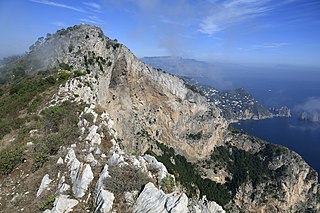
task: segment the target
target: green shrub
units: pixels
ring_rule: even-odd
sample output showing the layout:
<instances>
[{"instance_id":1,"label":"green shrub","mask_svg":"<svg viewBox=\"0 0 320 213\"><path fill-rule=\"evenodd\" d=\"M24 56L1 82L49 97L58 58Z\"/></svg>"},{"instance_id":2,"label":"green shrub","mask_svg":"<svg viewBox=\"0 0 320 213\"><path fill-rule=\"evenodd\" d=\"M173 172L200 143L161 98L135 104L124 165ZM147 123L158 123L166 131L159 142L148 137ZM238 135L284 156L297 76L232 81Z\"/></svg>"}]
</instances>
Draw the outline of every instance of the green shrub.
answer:
<instances>
[{"instance_id":1,"label":"green shrub","mask_svg":"<svg viewBox=\"0 0 320 213\"><path fill-rule=\"evenodd\" d=\"M38 75L30 76L24 78L16 79L1 86L1 90L3 91L3 95L0 98L0 139L7 134L12 130L19 128L24 124L25 120L18 117L22 111L27 109L28 112L35 112L41 105L45 100L41 94L46 91L50 88L56 86L56 81L54 75L49 76Z\"/></svg>"},{"instance_id":2,"label":"green shrub","mask_svg":"<svg viewBox=\"0 0 320 213\"><path fill-rule=\"evenodd\" d=\"M47 108L41 112L40 126L42 127L41 129L44 133L44 135L38 138L35 143L33 154L33 159L32 171L34 172L43 166L45 162L49 160L50 156L57 154L61 146L68 144L74 143L78 139L79 135L79 130L77 126L78 120L78 112L84 107L81 105L77 106L76 104L69 101L66 101L61 104Z\"/></svg>"},{"instance_id":3,"label":"green shrub","mask_svg":"<svg viewBox=\"0 0 320 213\"><path fill-rule=\"evenodd\" d=\"M83 71L77 70L75 70L73 74L74 77L84 76L88 73Z\"/></svg>"},{"instance_id":4,"label":"green shrub","mask_svg":"<svg viewBox=\"0 0 320 213\"><path fill-rule=\"evenodd\" d=\"M170 193L174 191L175 187L175 182L174 178L170 175L168 175L164 178L163 178L160 184L162 190L166 193Z\"/></svg>"},{"instance_id":5,"label":"green shrub","mask_svg":"<svg viewBox=\"0 0 320 213\"><path fill-rule=\"evenodd\" d=\"M23 153L22 149L16 148L8 148L1 151L0 152L0 174L2 175L6 175L10 173L15 167L22 163L24 159L23 157Z\"/></svg>"},{"instance_id":6,"label":"green shrub","mask_svg":"<svg viewBox=\"0 0 320 213\"><path fill-rule=\"evenodd\" d=\"M45 201L40 209L42 211L46 211L44 210L50 209L50 210L54 207L55 195L51 195L47 197L46 201Z\"/></svg>"},{"instance_id":7,"label":"green shrub","mask_svg":"<svg viewBox=\"0 0 320 213\"><path fill-rule=\"evenodd\" d=\"M94 63L94 58L90 58L92 57L88 58L88 63L91 65L95 64Z\"/></svg>"},{"instance_id":8,"label":"green shrub","mask_svg":"<svg viewBox=\"0 0 320 213\"><path fill-rule=\"evenodd\" d=\"M62 70L66 70L71 71L72 70L72 66L71 66L68 64L64 63L60 63L59 66Z\"/></svg>"},{"instance_id":9,"label":"green shrub","mask_svg":"<svg viewBox=\"0 0 320 213\"><path fill-rule=\"evenodd\" d=\"M58 73L58 77L59 81L63 81L67 80L72 76L71 72L65 71L60 72Z\"/></svg>"},{"instance_id":10,"label":"green shrub","mask_svg":"<svg viewBox=\"0 0 320 213\"><path fill-rule=\"evenodd\" d=\"M34 172L38 170L40 168L46 163L44 162L47 162L49 158L49 155L47 153L43 152L36 152L33 157L33 162L31 167L31 171Z\"/></svg>"}]
</instances>

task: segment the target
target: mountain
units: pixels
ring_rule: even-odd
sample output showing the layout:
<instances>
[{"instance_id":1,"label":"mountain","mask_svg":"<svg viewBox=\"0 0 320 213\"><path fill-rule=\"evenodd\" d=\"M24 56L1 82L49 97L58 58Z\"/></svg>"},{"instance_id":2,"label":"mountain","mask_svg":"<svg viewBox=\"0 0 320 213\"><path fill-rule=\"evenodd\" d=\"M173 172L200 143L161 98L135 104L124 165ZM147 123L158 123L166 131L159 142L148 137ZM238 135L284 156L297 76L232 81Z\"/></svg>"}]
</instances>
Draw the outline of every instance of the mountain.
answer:
<instances>
[{"instance_id":1,"label":"mountain","mask_svg":"<svg viewBox=\"0 0 320 213\"><path fill-rule=\"evenodd\" d=\"M76 25L39 39L27 54L5 64L1 71L4 81L1 86L0 101L1 136L0 147L0 209L4 212L176 212L279 212L292 212L316 211L320 210L318 175L298 154L282 146L271 144L229 127L230 122L216 104L200 93L193 91L183 79L151 67L140 61L123 45L106 37L99 28L88 25Z\"/></svg>"}]
</instances>

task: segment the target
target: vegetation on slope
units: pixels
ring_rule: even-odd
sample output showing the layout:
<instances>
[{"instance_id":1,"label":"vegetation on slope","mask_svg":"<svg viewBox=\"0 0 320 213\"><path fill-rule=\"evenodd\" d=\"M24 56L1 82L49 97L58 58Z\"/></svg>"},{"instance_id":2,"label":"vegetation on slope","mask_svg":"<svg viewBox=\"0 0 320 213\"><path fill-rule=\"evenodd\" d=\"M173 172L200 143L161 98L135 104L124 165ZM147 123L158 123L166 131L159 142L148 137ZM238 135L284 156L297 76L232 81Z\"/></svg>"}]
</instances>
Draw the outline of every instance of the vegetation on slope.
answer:
<instances>
[{"instance_id":1,"label":"vegetation on slope","mask_svg":"<svg viewBox=\"0 0 320 213\"><path fill-rule=\"evenodd\" d=\"M48 70L31 76L25 74L23 67L17 67L0 87L0 175L5 175L10 173L13 169L24 161L27 141L35 144L32 154L32 171L36 171L39 168L48 160L50 155L56 154L60 146L68 142L71 142L78 137L78 129L76 126L78 117L77 112L82 106L74 106L74 104L69 102L47 108L39 114L40 110L43 109L48 101L57 90L59 85L64 82L69 78L84 75L81 71L71 72L67 70L62 70L58 68ZM30 131L36 130L35 135L31 137ZM71 67L67 65L60 65L67 69Z\"/></svg>"},{"instance_id":2,"label":"vegetation on slope","mask_svg":"<svg viewBox=\"0 0 320 213\"><path fill-rule=\"evenodd\" d=\"M161 155L157 155L149 149L148 153L156 157L158 161L162 162L167 168L169 173L174 174L176 181L180 182L180 183L186 190L187 196L193 197L197 195L197 191L200 190L200 197L206 195L208 200L213 200L219 204L224 205L228 203L231 199L230 194L225 186L221 184L215 182L209 179L203 179L197 172L194 165L187 161L185 157L180 155L175 155L173 148L169 148L163 144L157 142L157 146L162 150L163 154Z\"/></svg>"},{"instance_id":3,"label":"vegetation on slope","mask_svg":"<svg viewBox=\"0 0 320 213\"><path fill-rule=\"evenodd\" d=\"M157 147L162 151L162 155L158 155L150 149L147 153L154 156L167 167L169 173L174 174L178 182L185 188L187 195L193 197L199 195L201 196L206 195L209 200L214 200L220 205L224 206L232 200L241 185L248 182L252 183L254 187L269 180L274 179L278 176L282 176L285 169L281 167L277 170L273 171L268 168L268 162L274 157L286 153L288 149L271 144L266 144L262 150L256 154L245 151L232 146L218 146L207 160L193 164L187 161L185 157L180 155L176 155L174 149L168 147L163 144L156 142ZM217 183L207 178L203 178L200 174L199 169L199 165L202 165L202 167L217 170L224 168L231 176L230 178L226 177L226 183L224 184Z\"/></svg>"},{"instance_id":4,"label":"vegetation on slope","mask_svg":"<svg viewBox=\"0 0 320 213\"><path fill-rule=\"evenodd\" d=\"M228 172L232 174L232 179L225 184L229 187L228 188L234 195L239 187L248 180L252 182L254 186L266 179L270 178L271 174L271 170L269 170L267 162L263 161L257 156L243 150L238 149L235 147L225 148L227 147L220 146L215 149L211 156L211 162L220 162L220 165L224 165Z\"/></svg>"}]
</instances>

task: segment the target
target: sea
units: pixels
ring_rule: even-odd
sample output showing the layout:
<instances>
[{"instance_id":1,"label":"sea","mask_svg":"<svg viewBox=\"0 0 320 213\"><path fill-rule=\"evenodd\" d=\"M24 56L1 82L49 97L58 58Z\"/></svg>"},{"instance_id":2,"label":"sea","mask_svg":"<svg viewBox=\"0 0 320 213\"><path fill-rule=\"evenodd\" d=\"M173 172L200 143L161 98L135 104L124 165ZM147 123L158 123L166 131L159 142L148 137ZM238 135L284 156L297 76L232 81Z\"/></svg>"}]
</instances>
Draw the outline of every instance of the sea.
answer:
<instances>
[{"instance_id":1,"label":"sea","mask_svg":"<svg viewBox=\"0 0 320 213\"><path fill-rule=\"evenodd\" d=\"M264 106L268 108L273 107L287 106L291 109L292 117L288 118L275 118L256 121L252 120L243 121L232 124L232 126L269 142L283 145L293 150L303 157L308 164L320 174L320 122L311 122L298 120L303 111L318 110L320 113L320 69L313 67L275 66L277 67L268 66L270 67L244 67L221 70L219 74L219 79L226 82L234 88L243 87L248 91ZM204 78L198 78L198 82L214 86L208 76ZM214 79L214 75L209 77Z\"/></svg>"}]
</instances>

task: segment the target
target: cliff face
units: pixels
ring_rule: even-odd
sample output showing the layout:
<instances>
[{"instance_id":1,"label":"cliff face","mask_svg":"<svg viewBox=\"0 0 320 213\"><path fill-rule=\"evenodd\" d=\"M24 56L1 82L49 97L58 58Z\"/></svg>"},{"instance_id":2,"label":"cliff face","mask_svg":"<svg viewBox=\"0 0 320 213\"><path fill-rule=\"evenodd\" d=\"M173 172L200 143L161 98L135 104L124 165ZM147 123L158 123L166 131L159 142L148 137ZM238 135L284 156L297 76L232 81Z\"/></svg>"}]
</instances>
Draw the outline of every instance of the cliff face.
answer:
<instances>
[{"instance_id":1,"label":"cliff face","mask_svg":"<svg viewBox=\"0 0 320 213\"><path fill-rule=\"evenodd\" d=\"M284 147L267 143L247 135L241 132L234 132L229 135L225 146L230 147L230 146L235 147L240 150L244 150L253 155L258 156L262 163L266 165L267 170L263 177L264 181L255 181L255 179L248 180L243 182L236 193L234 201L238 207L250 212L303 212L312 211L315 209L319 209L319 185L317 181L317 173L296 153Z\"/></svg>"},{"instance_id":2,"label":"cliff face","mask_svg":"<svg viewBox=\"0 0 320 213\"><path fill-rule=\"evenodd\" d=\"M266 143L242 133L233 132L228 129L228 123L215 103L188 88L183 80L175 76L153 69L137 59L126 47L104 36L101 29L87 25L79 25L62 30L38 43L30 53L14 62L20 65L24 65L26 73L31 75L40 71L60 67L58 77L64 80L66 75L74 77L66 79L45 105L37 110L41 124L37 123L21 143L27 152L26 162L11 173L1 183L3 193L11 193L12 189L4 183L20 182L18 195L22 197L21 205L31 202L37 205L38 200L33 200L36 195L41 199L50 199L40 210L48 212L88 211L107 212L114 210L122 212L145 212L151 209L155 212L225 212L213 199L219 198L219 204L236 212L240 210L255 212L281 212L307 210L319 210L317 174L296 154L286 149L270 148ZM80 133L67 143L71 131L59 137L61 125L70 126L73 122ZM51 116L71 113L72 106L77 114L76 118L64 122L64 116L60 116L58 122ZM16 198L7 197L3 209L18 209L22 206L12 207ZM49 151L41 148L39 141L45 143L50 142ZM27 194L23 187L33 181ZM55 78L46 77L44 81L57 82ZM213 191L225 195L221 200ZM38 156L33 153L46 152L45 156ZM35 185L41 186L39 190L30 188ZM7 135L3 140L7 144L9 140ZM35 207L27 207L34 212ZM262 174L256 172L263 168ZM38 167L29 167L33 163ZM276 190L268 190L271 186Z\"/></svg>"},{"instance_id":3,"label":"cliff face","mask_svg":"<svg viewBox=\"0 0 320 213\"><path fill-rule=\"evenodd\" d=\"M107 109L114 123L114 127L118 134L118 138L122 140L124 149L130 153L144 153L149 147L151 143L150 138L158 140L177 150L192 159L204 158L214 147L223 143L222 135L227 126L226 120L221 116L221 112L213 103L207 102L205 98L186 88L183 81L177 77L153 69L137 59L126 47L105 37L100 29L86 25L80 25L56 33L29 53L23 62L28 64L33 61L38 61L36 68L29 66L29 73L56 66L62 63L70 65L75 69L91 72L91 76L95 77L94 81L90 82L93 89L94 102ZM201 134L201 138L194 140L191 136ZM141 140L141 134L146 135L145 139Z\"/></svg>"}]
</instances>

